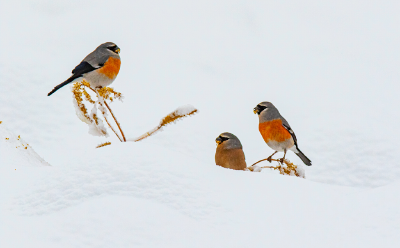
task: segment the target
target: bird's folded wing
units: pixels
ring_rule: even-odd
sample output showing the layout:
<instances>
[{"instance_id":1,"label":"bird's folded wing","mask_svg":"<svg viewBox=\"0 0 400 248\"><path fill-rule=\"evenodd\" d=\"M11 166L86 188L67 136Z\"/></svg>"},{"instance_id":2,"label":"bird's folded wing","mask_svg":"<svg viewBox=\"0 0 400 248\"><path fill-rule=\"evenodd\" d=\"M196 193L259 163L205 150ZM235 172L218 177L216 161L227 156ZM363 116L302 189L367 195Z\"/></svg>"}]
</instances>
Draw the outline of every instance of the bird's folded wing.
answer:
<instances>
[{"instance_id":1,"label":"bird's folded wing","mask_svg":"<svg viewBox=\"0 0 400 248\"><path fill-rule=\"evenodd\" d=\"M288 125L284 123L282 124L285 129L290 133L293 139L296 146L297 148L297 139L294 132L289 125Z\"/></svg>"},{"instance_id":2,"label":"bird's folded wing","mask_svg":"<svg viewBox=\"0 0 400 248\"><path fill-rule=\"evenodd\" d=\"M96 68L91 65L87 62L86 61L82 61L81 63L72 70L72 73L77 76L79 76L92 71L96 69L102 67L100 66Z\"/></svg>"}]
</instances>

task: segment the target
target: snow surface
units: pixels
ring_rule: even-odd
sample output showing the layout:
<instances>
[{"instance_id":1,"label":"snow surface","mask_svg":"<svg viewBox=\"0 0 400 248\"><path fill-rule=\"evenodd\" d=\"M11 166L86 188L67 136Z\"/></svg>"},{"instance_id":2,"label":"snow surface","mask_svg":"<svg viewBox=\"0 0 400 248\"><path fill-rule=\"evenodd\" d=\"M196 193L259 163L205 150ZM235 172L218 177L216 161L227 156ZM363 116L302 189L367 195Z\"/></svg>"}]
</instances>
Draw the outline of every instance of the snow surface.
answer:
<instances>
[{"instance_id":1,"label":"snow surface","mask_svg":"<svg viewBox=\"0 0 400 248\"><path fill-rule=\"evenodd\" d=\"M245 1L110 1L49 1L6 0L0 3L0 88L0 247L302 247L400 247L400 155L397 144L400 136L398 106L400 51L399 1ZM47 98L48 91L70 76L70 71L94 48L106 41L116 42L121 49L121 70L112 87L125 95L124 103L114 101L111 105L127 137L135 137L147 131L165 115L178 106L189 103L199 109L199 114L166 127L164 131L139 142L120 143L112 134L109 138L93 137L87 133L87 126L76 117L67 86ZM258 132L258 119L251 110L261 101L272 101L291 125L297 136L300 148L313 162L313 166L305 168L306 179L279 175L277 171L263 169L261 173L228 170L214 165L215 139L221 132L232 132L240 139L249 165L272 154ZM302 163L294 153L286 156L296 164ZM96 144L111 140L112 145L96 149Z\"/></svg>"}]
</instances>

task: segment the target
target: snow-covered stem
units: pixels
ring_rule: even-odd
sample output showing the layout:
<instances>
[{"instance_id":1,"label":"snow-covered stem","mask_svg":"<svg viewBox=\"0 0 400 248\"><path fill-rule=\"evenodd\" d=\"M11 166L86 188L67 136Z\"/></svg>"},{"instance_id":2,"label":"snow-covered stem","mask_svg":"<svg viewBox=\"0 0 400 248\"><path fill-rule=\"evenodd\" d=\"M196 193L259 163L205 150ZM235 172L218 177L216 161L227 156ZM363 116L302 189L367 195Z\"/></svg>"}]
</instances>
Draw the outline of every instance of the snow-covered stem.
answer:
<instances>
[{"instance_id":1,"label":"snow-covered stem","mask_svg":"<svg viewBox=\"0 0 400 248\"><path fill-rule=\"evenodd\" d=\"M86 85L85 83L85 86L92 90L94 92L95 92L98 98L99 105L101 106L105 105L111 114L117 125L121 133L122 137L122 139L111 125L106 116L106 112L105 111L101 111L105 120L110 128L116 135L121 142L126 142L126 139L124 134L120 126L120 124L117 120L111 109L104 99L101 92L90 87L90 85ZM107 98L109 94L106 94ZM121 97L120 95L119 97Z\"/></svg>"},{"instance_id":2,"label":"snow-covered stem","mask_svg":"<svg viewBox=\"0 0 400 248\"><path fill-rule=\"evenodd\" d=\"M131 138L127 140L135 142L140 141L148 137L161 130L163 129L161 128L171 123L175 123L176 121L180 119L194 114L198 112L198 110L192 106L190 105L186 105L178 108L177 109L166 116L161 120L158 126L140 136L136 138Z\"/></svg>"},{"instance_id":3,"label":"snow-covered stem","mask_svg":"<svg viewBox=\"0 0 400 248\"><path fill-rule=\"evenodd\" d=\"M106 122L110 128L115 134L121 142L123 142L121 138L111 125L108 120L105 114L102 112L104 118ZM99 104L101 105L100 101Z\"/></svg>"},{"instance_id":4,"label":"snow-covered stem","mask_svg":"<svg viewBox=\"0 0 400 248\"><path fill-rule=\"evenodd\" d=\"M305 178L305 173L303 168L296 165L286 159L285 158L282 164L280 159L271 159L271 161L275 161L280 163L279 165L275 166L264 166L259 168L268 168L272 169L277 170L283 175L297 176L298 177ZM268 160L268 157L267 159L263 159L255 163L249 167L247 167L248 170L253 171L254 166L260 162Z\"/></svg>"}]
</instances>

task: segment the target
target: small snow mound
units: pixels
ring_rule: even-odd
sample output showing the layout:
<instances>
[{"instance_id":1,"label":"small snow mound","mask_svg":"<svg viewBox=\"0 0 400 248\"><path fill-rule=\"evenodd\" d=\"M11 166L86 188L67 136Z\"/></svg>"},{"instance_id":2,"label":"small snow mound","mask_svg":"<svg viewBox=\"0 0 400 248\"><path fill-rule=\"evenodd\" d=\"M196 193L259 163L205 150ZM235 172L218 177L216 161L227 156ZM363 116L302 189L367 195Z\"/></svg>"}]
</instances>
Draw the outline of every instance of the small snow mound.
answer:
<instances>
[{"instance_id":1,"label":"small snow mound","mask_svg":"<svg viewBox=\"0 0 400 248\"><path fill-rule=\"evenodd\" d=\"M183 115L187 115L193 112L199 112L195 110L197 109L196 108L189 104L188 104L177 108L174 112L178 115L183 116Z\"/></svg>"},{"instance_id":2,"label":"small snow mound","mask_svg":"<svg viewBox=\"0 0 400 248\"><path fill-rule=\"evenodd\" d=\"M15 134L9 130L5 127L4 123L0 123L0 165L5 166L11 165L34 166L51 166L47 162L36 153L31 146L18 135Z\"/></svg>"},{"instance_id":3,"label":"small snow mound","mask_svg":"<svg viewBox=\"0 0 400 248\"><path fill-rule=\"evenodd\" d=\"M296 171L300 178L306 178L305 173L305 169L303 165L297 165Z\"/></svg>"},{"instance_id":4,"label":"small snow mound","mask_svg":"<svg viewBox=\"0 0 400 248\"><path fill-rule=\"evenodd\" d=\"M262 168L261 167L256 165L253 165L245 169L247 171L257 172L261 172L262 170Z\"/></svg>"}]
</instances>

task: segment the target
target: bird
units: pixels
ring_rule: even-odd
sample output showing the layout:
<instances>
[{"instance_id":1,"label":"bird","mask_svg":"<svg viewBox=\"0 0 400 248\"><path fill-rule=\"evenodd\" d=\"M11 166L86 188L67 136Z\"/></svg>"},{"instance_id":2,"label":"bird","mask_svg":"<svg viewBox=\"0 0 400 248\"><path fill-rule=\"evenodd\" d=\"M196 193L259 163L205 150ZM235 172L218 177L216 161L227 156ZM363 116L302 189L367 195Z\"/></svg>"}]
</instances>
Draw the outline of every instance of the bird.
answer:
<instances>
[{"instance_id":1,"label":"bird","mask_svg":"<svg viewBox=\"0 0 400 248\"><path fill-rule=\"evenodd\" d=\"M237 170L244 170L247 166L246 167L245 157L240 140L233 134L228 132L224 132L219 135L216 139L217 147L215 155L215 159L216 165L226 168Z\"/></svg>"},{"instance_id":2,"label":"bird","mask_svg":"<svg viewBox=\"0 0 400 248\"><path fill-rule=\"evenodd\" d=\"M259 120L259 130L263 138L267 145L275 151L272 155L267 158L268 161L271 162L272 156L279 152L284 152L284 156L279 160L282 164L284 160L286 155L287 150L293 151L307 166L311 166L311 160L306 157L299 149L296 136L286 119L281 116L277 108L270 102L261 102L253 109L253 113L258 114Z\"/></svg>"},{"instance_id":3,"label":"bird","mask_svg":"<svg viewBox=\"0 0 400 248\"><path fill-rule=\"evenodd\" d=\"M72 72L72 76L62 83L54 87L54 89L48 93L48 96L52 95L56 91L66 85L73 82L78 79L83 79L89 83L91 87L96 88L106 87L112 83L115 79L119 72L121 62L119 54L120 53L120 49L115 43L111 42L107 42L98 46L94 51L89 54L82 60L80 64L76 66Z\"/></svg>"}]
</instances>

